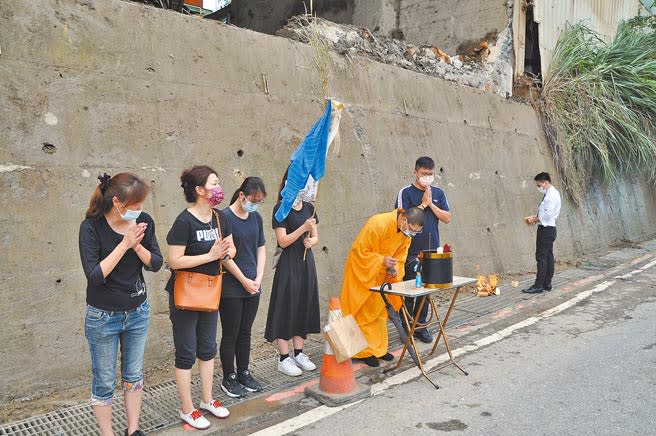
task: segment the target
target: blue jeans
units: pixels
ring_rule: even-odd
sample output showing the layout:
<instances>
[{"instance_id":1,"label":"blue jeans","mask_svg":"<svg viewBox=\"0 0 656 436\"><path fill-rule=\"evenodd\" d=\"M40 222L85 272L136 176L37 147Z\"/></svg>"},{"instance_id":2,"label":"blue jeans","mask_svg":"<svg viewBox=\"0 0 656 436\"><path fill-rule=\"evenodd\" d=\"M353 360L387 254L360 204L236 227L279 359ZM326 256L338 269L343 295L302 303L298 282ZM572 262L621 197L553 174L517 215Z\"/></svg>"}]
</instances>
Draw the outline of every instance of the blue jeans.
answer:
<instances>
[{"instance_id":1,"label":"blue jeans","mask_svg":"<svg viewBox=\"0 0 656 436\"><path fill-rule=\"evenodd\" d=\"M115 388L116 362L120 345L121 357L121 371L124 391L137 392L143 390L143 361L150 314L150 306L147 300L138 307L129 311L121 312L114 312L104 311L88 305L85 323L85 335L88 341L91 356L93 379L92 383L91 404L103 406L112 404Z\"/></svg>"}]
</instances>

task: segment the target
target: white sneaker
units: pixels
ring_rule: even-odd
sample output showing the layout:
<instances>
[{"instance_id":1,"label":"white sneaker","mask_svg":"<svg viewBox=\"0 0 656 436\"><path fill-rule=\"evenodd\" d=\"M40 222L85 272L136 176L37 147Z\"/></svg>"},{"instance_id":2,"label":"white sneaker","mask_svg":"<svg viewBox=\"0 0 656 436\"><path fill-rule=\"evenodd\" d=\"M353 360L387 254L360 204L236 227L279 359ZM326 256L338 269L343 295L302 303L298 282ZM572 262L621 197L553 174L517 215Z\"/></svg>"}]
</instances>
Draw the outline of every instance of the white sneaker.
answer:
<instances>
[{"instance_id":1,"label":"white sneaker","mask_svg":"<svg viewBox=\"0 0 656 436\"><path fill-rule=\"evenodd\" d=\"M191 426L197 429L207 429L211 424L207 419L203 417L202 413L198 409L194 409L190 414L186 414L180 411L180 418Z\"/></svg>"},{"instance_id":2,"label":"white sneaker","mask_svg":"<svg viewBox=\"0 0 656 436\"><path fill-rule=\"evenodd\" d=\"M225 407L223 405L219 400L213 400L209 403L204 403L202 400L200 403L200 409L208 411L218 418L222 419L227 418L230 414L229 410Z\"/></svg>"},{"instance_id":3,"label":"white sneaker","mask_svg":"<svg viewBox=\"0 0 656 436\"><path fill-rule=\"evenodd\" d=\"M306 354L301 352L301 353L294 357L294 359L297 365L303 370L307 371L311 371L316 369L316 366L310 359Z\"/></svg>"},{"instance_id":4,"label":"white sneaker","mask_svg":"<svg viewBox=\"0 0 656 436\"><path fill-rule=\"evenodd\" d=\"M291 357L288 357L281 362L278 357L278 370L283 373L289 376L298 376L302 374L301 370L296 364L295 360Z\"/></svg>"}]
</instances>

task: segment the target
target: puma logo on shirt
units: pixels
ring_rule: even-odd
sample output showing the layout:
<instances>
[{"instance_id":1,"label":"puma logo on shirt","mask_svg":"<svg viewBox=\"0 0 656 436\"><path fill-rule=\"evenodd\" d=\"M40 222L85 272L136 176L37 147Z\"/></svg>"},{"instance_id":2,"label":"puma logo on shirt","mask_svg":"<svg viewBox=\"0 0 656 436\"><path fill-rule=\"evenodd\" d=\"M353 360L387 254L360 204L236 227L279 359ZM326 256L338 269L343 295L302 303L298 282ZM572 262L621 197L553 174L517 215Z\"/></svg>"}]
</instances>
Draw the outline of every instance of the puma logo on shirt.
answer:
<instances>
[{"instance_id":1,"label":"puma logo on shirt","mask_svg":"<svg viewBox=\"0 0 656 436\"><path fill-rule=\"evenodd\" d=\"M209 229L205 230L196 230L196 236L197 242L201 242L214 241L218 239L218 229Z\"/></svg>"}]
</instances>

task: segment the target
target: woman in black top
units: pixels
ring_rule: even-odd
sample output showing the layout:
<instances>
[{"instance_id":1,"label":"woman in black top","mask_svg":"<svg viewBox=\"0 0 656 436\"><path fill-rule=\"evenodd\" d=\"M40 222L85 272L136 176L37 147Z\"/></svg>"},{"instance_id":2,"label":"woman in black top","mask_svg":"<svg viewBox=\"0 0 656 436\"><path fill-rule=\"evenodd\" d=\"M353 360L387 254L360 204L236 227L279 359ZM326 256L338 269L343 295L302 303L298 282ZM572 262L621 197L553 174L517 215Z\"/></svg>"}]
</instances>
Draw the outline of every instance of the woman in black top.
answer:
<instances>
[{"instance_id":1,"label":"woman in black top","mask_svg":"<svg viewBox=\"0 0 656 436\"><path fill-rule=\"evenodd\" d=\"M229 397L238 398L245 394L244 390L255 392L262 390L261 385L253 379L248 368L251 348L251 329L259 306L260 288L266 260L263 220L257 210L266 195L263 181L257 177L247 177L234 194L229 207L221 211L221 219L230 223L233 239L237 252L234 259L224 263L227 272L223 280L223 291L219 310L222 329L222 337L220 347L220 353L223 369L222 389ZM237 373L235 373L235 356L237 365Z\"/></svg>"},{"instance_id":2,"label":"woman in black top","mask_svg":"<svg viewBox=\"0 0 656 436\"><path fill-rule=\"evenodd\" d=\"M224 195L216 171L207 166L196 166L184 171L181 176L182 186L186 200L193 205L183 211L175 220L167 236L168 250L168 263L173 270L182 270L216 276L220 274L221 269L220 265L221 259L229 259L235 255L229 223L225 220L218 221L218 211L214 211L214 207L221 203ZM181 403L180 418L195 428L202 429L209 427L210 423L193 404L191 393L191 369L198 356L201 384L201 395L200 408L208 411L219 418L226 418L230 412L217 400L213 399L212 390L218 316L218 310L213 312L199 312L175 308L173 292L175 277L174 271L165 289L170 293L169 299L170 317L172 322L175 350L175 365L176 381Z\"/></svg>"},{"instance_id":3,"label":"woman in black top","mask_svg":"<svg viewBox=\"0 0 656 436\"><path fill-rule=\"evenodd\" d=\"M150 312L142 270L157 271L162 267L162 258L155 234L155 227L152 218L141 210L150 188L134 174L120 173L112 177L106 174L99 177L100 183L94 193L79 232L79 247L82 264L87 280L87 312L85 322L85 332L91 353L93 377L91 401L102 435L113 435L112 424L112 405L115 382L116 363L119 346L121 350L121 367L126 415L128 426L124 435L144 435L138 430L143 386L143 359L149 321Z\"/></svg>"},{"instance_id":4,"label":"woman in black top","mask_svg":"<svg viewBox=\"0 0 656 436\"><path fill-rule=\"evenodd\" d=\"M309 333L320 333L320 323L317 276L313 254L311 248L318 243L317 217L313 205L297 198L287 217L281 221L276 220L275 215L282 199L279 193L279 201L273 209L273 225L278 245L282 250L274 274L265 333L265 338L270 342L276 342L279 355L277 365L279 371L290 376L302 375L302 370L310 371L316 369L315 365L303 351L304 341ZM293 339L294 355L290 356L289 339ZM286 173L280 188L280 193L286 184Z\"/></svg>"}]
</instances>

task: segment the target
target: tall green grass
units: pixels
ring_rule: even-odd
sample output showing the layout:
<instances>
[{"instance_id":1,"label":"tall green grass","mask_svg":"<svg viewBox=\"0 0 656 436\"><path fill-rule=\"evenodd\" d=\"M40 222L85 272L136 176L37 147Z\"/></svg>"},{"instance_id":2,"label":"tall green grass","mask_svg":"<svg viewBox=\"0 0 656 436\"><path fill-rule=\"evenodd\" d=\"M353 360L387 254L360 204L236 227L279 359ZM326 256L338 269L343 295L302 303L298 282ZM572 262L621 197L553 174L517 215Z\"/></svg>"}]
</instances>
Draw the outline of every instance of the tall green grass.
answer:
<instances>
[{"instance_id":1,"label":"tall green grass","mask_svg":"<svg viewBox=\"0 0 656 436\"><path fill-rule=\"evenodd\" d=\"M656 181L656 16L634 18L619 24L615 38L610 43L604 43L597 33L582 24L571 25L563 32L556 46L550 74L543 87L540 102L545 121L545 128L554 152L554 156L569 195L577 204L583 198L588 187L593 180L611 185L627 175L646 176L652 183Z\"/></svg>"}]
</instances>

